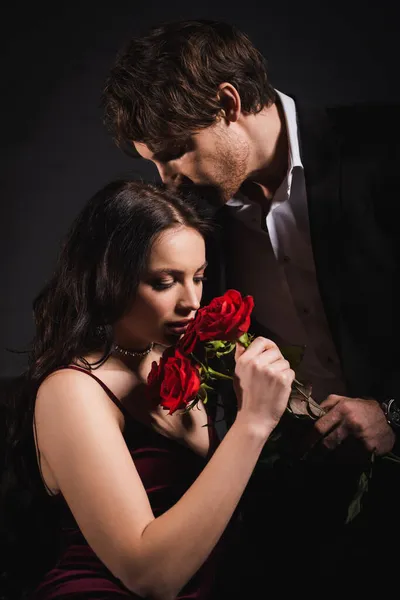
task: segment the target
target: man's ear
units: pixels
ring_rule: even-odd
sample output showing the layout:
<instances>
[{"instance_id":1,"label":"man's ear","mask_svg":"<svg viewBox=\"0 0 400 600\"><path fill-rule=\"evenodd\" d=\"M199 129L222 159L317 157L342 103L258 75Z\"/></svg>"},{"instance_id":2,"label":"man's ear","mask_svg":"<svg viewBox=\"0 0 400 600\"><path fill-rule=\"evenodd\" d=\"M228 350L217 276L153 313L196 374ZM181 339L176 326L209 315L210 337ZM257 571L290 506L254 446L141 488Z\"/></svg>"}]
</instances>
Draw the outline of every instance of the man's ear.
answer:
<instances>
[{"instance_id":1,"label":"man's ear","mask_svg":"<svg viewBox=\"0 0 400 600\"><path fill-rule=\"evenodd\" d=\"M220 103L221 107L220 116L226 120L232 122L236 122L240 116L241 110L241 101L240 96L236 88L232 84L225 82L220 84L218 90L218 99Z\"/></svg>"}]
</instances>

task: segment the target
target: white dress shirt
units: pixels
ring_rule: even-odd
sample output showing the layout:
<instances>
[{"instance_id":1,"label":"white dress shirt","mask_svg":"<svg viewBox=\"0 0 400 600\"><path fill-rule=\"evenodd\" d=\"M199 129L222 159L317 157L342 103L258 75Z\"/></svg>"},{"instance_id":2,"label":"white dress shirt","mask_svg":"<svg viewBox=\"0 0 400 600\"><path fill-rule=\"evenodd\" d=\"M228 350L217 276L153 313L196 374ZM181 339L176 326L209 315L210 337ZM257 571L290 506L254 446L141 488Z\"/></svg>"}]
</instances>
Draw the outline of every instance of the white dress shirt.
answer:
<instances>
[{"instance_id":1,"label":"white dress shirt","mask_svg":"<svg viewBox=\"0 0 400 600\"><path fill-rule=\"evenodd\" d=\"M287 126L289 151L287 175L274 196L266 218L262 216L261 206L240 193L227 203L233 218L231 228L228 255L229 284L244 294L253 294L255 302L254 315L259 322L273 332L281 343L305 346L304 358L296 374L297 378L312 383L312 397L319 402L332 393L347 394L340 365L324 311L317 282L309 229L307 202L304 171L300 155L295 104L291 98L277 91L283 108Z\"/></svg>"}]
</instances>

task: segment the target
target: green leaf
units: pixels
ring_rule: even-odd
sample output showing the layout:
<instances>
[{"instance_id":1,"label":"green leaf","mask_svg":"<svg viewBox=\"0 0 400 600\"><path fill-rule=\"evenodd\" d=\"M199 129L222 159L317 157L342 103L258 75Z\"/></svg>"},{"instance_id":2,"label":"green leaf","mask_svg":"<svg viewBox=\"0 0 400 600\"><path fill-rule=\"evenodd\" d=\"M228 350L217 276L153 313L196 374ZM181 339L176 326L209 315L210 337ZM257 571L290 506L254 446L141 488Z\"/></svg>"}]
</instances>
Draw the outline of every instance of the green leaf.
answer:
<instances>
[{"instance_id":1,"label":"green leaf","mask_svg":"<svg viewBox=\"0 0 400 600\"><path fill-rule=\"evenodd\" d=\"M372 476L372 473L375 456L375 453L372 453L371 458L371 462L369 468L361 473L358 484L358 487L355 495L349 506L346 520L346 524L350 523L360 512L362 508L362 500L364 496L368 490L369 486L369 482Z\"/></svg>"},{"instance_id":2,"label":"green leaf","mask_svg":"<svg viewBox=\"0 0 400 600\"><path fill-rule=\"evenodd\" d=\"M285 359L289 361L291 369L295 371L299 366L303 358L305 350L305 346L295 345L285 345L279 347L280 350Z\"/></svg>"}]
</instances>

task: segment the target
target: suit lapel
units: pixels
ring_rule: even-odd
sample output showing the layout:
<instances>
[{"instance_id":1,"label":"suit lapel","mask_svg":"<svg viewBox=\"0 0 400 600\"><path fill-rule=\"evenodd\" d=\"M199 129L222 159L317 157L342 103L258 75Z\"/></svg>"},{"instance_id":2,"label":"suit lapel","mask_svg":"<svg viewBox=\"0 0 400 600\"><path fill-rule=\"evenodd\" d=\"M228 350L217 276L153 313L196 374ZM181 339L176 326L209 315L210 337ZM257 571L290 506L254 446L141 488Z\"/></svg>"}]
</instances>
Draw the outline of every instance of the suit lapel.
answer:
<instances>
[{"instance_id":1,"label":"suit lapel","mask_svg":"<svg viewBox=\"0 0 400 600\"><path fill-rule=\"evenodd\" d=\"M340 144L338 136L334 132L325 110L316 109L312 110L304 110L296 103L299 131L300 150L305 174L311 241L312 245L318 285L333 339L340 359L342 357L341 320L340 310L342 289L340 264L342 259L343 246L340 242L342 211L340 197Z\"/></svg>"}]
</instances>

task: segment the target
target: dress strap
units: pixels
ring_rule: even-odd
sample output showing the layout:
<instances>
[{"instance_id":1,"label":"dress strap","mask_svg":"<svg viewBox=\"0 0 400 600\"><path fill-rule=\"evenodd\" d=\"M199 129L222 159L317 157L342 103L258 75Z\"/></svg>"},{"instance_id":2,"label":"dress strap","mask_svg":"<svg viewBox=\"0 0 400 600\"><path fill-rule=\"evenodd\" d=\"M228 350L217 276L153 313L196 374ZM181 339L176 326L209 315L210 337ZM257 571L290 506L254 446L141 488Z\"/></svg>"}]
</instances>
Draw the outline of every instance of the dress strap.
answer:
<instances>
[{"instance_id":1,"label":"dress strap","mask_svg":"<svg viewBox=\"0 0 400 600\"><path fill-rule=\"evenodd\" d=\"M57 370L66 369L70 369L79 371L84 373L88 375L94 379L102 388L112 401L123 414L126 419L132 419L132 417L129 413L126 408L113 392L109 389L107 385L89 370L79 366L75 365L70 365L64 366L58 368Z\"/></svg>"}]
</instances>

